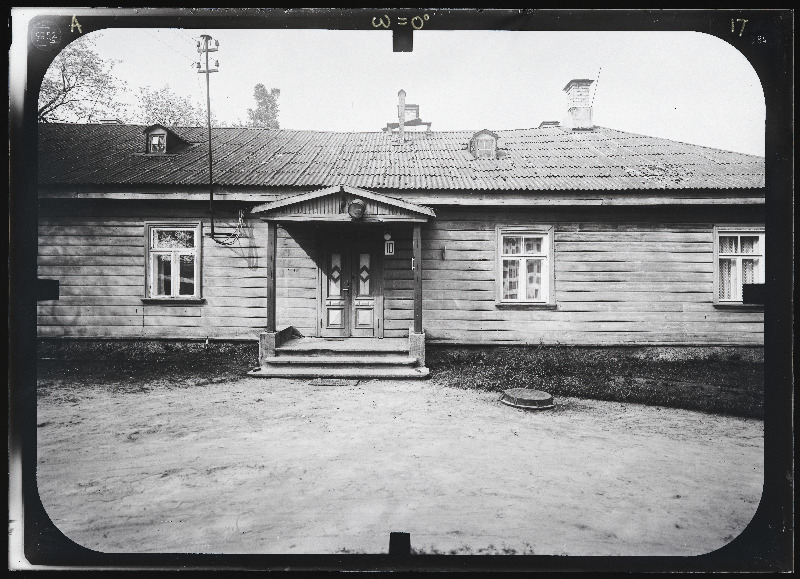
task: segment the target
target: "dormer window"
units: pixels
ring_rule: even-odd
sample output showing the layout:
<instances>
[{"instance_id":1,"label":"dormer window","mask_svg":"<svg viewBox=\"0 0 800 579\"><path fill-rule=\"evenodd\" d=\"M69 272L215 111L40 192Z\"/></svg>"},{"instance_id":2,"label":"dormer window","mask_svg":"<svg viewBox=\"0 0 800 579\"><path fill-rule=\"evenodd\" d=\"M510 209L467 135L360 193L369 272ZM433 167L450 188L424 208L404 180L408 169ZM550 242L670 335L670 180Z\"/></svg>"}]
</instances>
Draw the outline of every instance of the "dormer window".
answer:
<instances>
[{"instance_id":1,"label":"dormer window","mask_svg":"<svg viewBox=\"0 0 800 579\"><path fill-rule=\"evenodd\" d=\"M145 153L154 155L173 154L181 151L192 144L173 130L160 124L155 124L148 127L144 130L145 138Z\"/></svg>"},{"instance_id":2,"label":"dormer window","mask_svg":"<svg viewBox=\"0 0 800 579\"><path fill-rule=\"evenodd\" d=\"M148 153L162 153L166 152L166 134L151 134L150 137L149 148Z\"/></svg>"},{"instance_id":3,"label":"dormer window","mask_svg":"<svg viewBox=\"0 0 800 579\"><path fill-rule=\"evenodd\" d=\"M486 130L482 130L475 134L470 141L470 150L476 159L497 159L497 144L498 136L493 132Z\"/></svg>"},{"instance_id":4,"label":"dormer window","mask_svg":"<svg viewBox=\"0 0 800 579\"><path fill-rule=\"evenodd\" d=\"M493 138L489 137L484 137L477 139L477 158L495 158L495 142Z\"/></svg>"}]
</instances>

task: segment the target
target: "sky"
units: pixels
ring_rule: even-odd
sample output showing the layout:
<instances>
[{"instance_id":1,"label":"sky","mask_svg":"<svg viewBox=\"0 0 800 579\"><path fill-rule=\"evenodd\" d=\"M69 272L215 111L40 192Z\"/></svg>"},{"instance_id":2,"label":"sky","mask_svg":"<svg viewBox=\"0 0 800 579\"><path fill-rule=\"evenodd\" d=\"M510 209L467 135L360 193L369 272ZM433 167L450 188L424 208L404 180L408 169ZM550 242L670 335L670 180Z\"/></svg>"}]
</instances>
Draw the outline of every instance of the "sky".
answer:
<instances>
[{"instance_id":1,"label":"sky","mask_svg":"<svg viewBox=\"0 0 800 579\"><path fill-rule=\"evenodd\" d=\"M114 72L129 84L128 101L134 104L138 87L158 88L168 84L173 91L205 105L205 76L197 73L196 37L205 32L219 41L219 51L211 55L219 61L219 72L211 76L212 111L222 125L247 120L247 109L254 107L253 88L258 83L279 88L280 128L331 131L378 131L389 122L397 122L397 92L404 88L407 102L419 105L421 119L432 123L432 130L499 130L537 127L541 121L563 120L567 109L564 86L573 78L592 78L594 125L744 153L764 156L765 103L759 79L747 60L732 46L712 36L694 32L415 31L413 53L393 53L391 31L110 29L89 34L100 56L119 60Z\"/></svg>"}]
</instances>

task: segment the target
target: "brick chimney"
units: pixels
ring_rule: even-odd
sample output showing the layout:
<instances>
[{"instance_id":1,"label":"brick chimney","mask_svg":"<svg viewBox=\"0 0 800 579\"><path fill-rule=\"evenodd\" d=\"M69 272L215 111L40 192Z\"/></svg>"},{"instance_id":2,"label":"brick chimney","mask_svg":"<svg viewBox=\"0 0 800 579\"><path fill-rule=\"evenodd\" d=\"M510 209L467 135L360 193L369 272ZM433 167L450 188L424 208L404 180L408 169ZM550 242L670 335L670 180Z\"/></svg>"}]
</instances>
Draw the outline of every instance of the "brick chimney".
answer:
<instances>
[{"instance_id":1,"label":"brick chimney","mask_svg":"<svg viewBox=\"0 0 800 579\"><path fill-rule=\"evenodd\" d=\"M405 101L406 95L405 91L401 89L398 93L399 101L398 110L399 132L399 141L402 142L404 141L405 109Z\"/></svg>"},{"instance_id":2,"label":"brick chimney","mask_svg":"<svg viewBox=\"0 0 800 579\"><path fill-rule=\"evenodd\" d=\"M594 81L590 79L573 79L562 89L567 93L568 107L567 115L563 124L565 129L574 131L585 130L592 130L594 127L592 119L592 108L590 100L590 92L589 87Z\"/></svg>"}]
</instances>

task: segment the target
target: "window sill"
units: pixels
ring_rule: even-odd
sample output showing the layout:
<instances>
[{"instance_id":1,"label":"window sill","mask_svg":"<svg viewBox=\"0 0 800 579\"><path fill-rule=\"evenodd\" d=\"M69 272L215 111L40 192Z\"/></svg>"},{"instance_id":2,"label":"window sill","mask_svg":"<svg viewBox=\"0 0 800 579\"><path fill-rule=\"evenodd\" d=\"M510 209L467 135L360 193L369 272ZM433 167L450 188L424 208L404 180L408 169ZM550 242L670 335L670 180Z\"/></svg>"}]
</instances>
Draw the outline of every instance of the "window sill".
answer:
<instances>
[{"instance_id":1,"label":"window sill","mask_svg":"<svg viewBox=\"0 0 800 579\"><path fill-rule=\"evenodd\" d=\"M553 304L534 302L496 302L495 306L500 309L519 310L557 310L557 304Z\"/></svg>"},{"instance_id":2,"label":"window sill","mask_svg":"<svg viewBox=\"0 0 800 579\"><path fill-rule=\"evenodd\" d=\"M738 302L731 302L729 303L714 303L713 306L715 309L728 310L746 310L763 311L765 306L762 304L746 304Z\"/></svg>"},{"instance_id":3,"label":"window sill","mask_svg":"<svg viewBox=\"0 0 800 579\"><path fill-rule=\"evenodd\" d=\"M202 304L207 301L203 298L193 298L187 297L175 298L168 297L164 298L141 298L141 302L147 304Z\"/></svg>"}]
</instances>

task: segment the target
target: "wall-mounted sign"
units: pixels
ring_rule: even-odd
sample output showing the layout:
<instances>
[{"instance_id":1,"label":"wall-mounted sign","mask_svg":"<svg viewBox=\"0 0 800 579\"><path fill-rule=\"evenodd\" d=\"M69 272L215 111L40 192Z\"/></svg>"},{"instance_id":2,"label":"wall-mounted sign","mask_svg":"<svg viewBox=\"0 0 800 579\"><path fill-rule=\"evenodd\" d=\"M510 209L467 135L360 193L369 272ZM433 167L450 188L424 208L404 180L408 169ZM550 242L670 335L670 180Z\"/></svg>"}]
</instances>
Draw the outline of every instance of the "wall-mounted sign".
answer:
<instances>
[{"instance_id":1,"label":"wall-mounted sign","mask_svg":"<svg viewBox=\"0 0 800 579\"><path fill-rule=\"evenodd\" d=\"M392 240L388 240L386 241L385 242L385 256L393 256L395 252L395 242Z\"/></svg>"}]
</instances>

